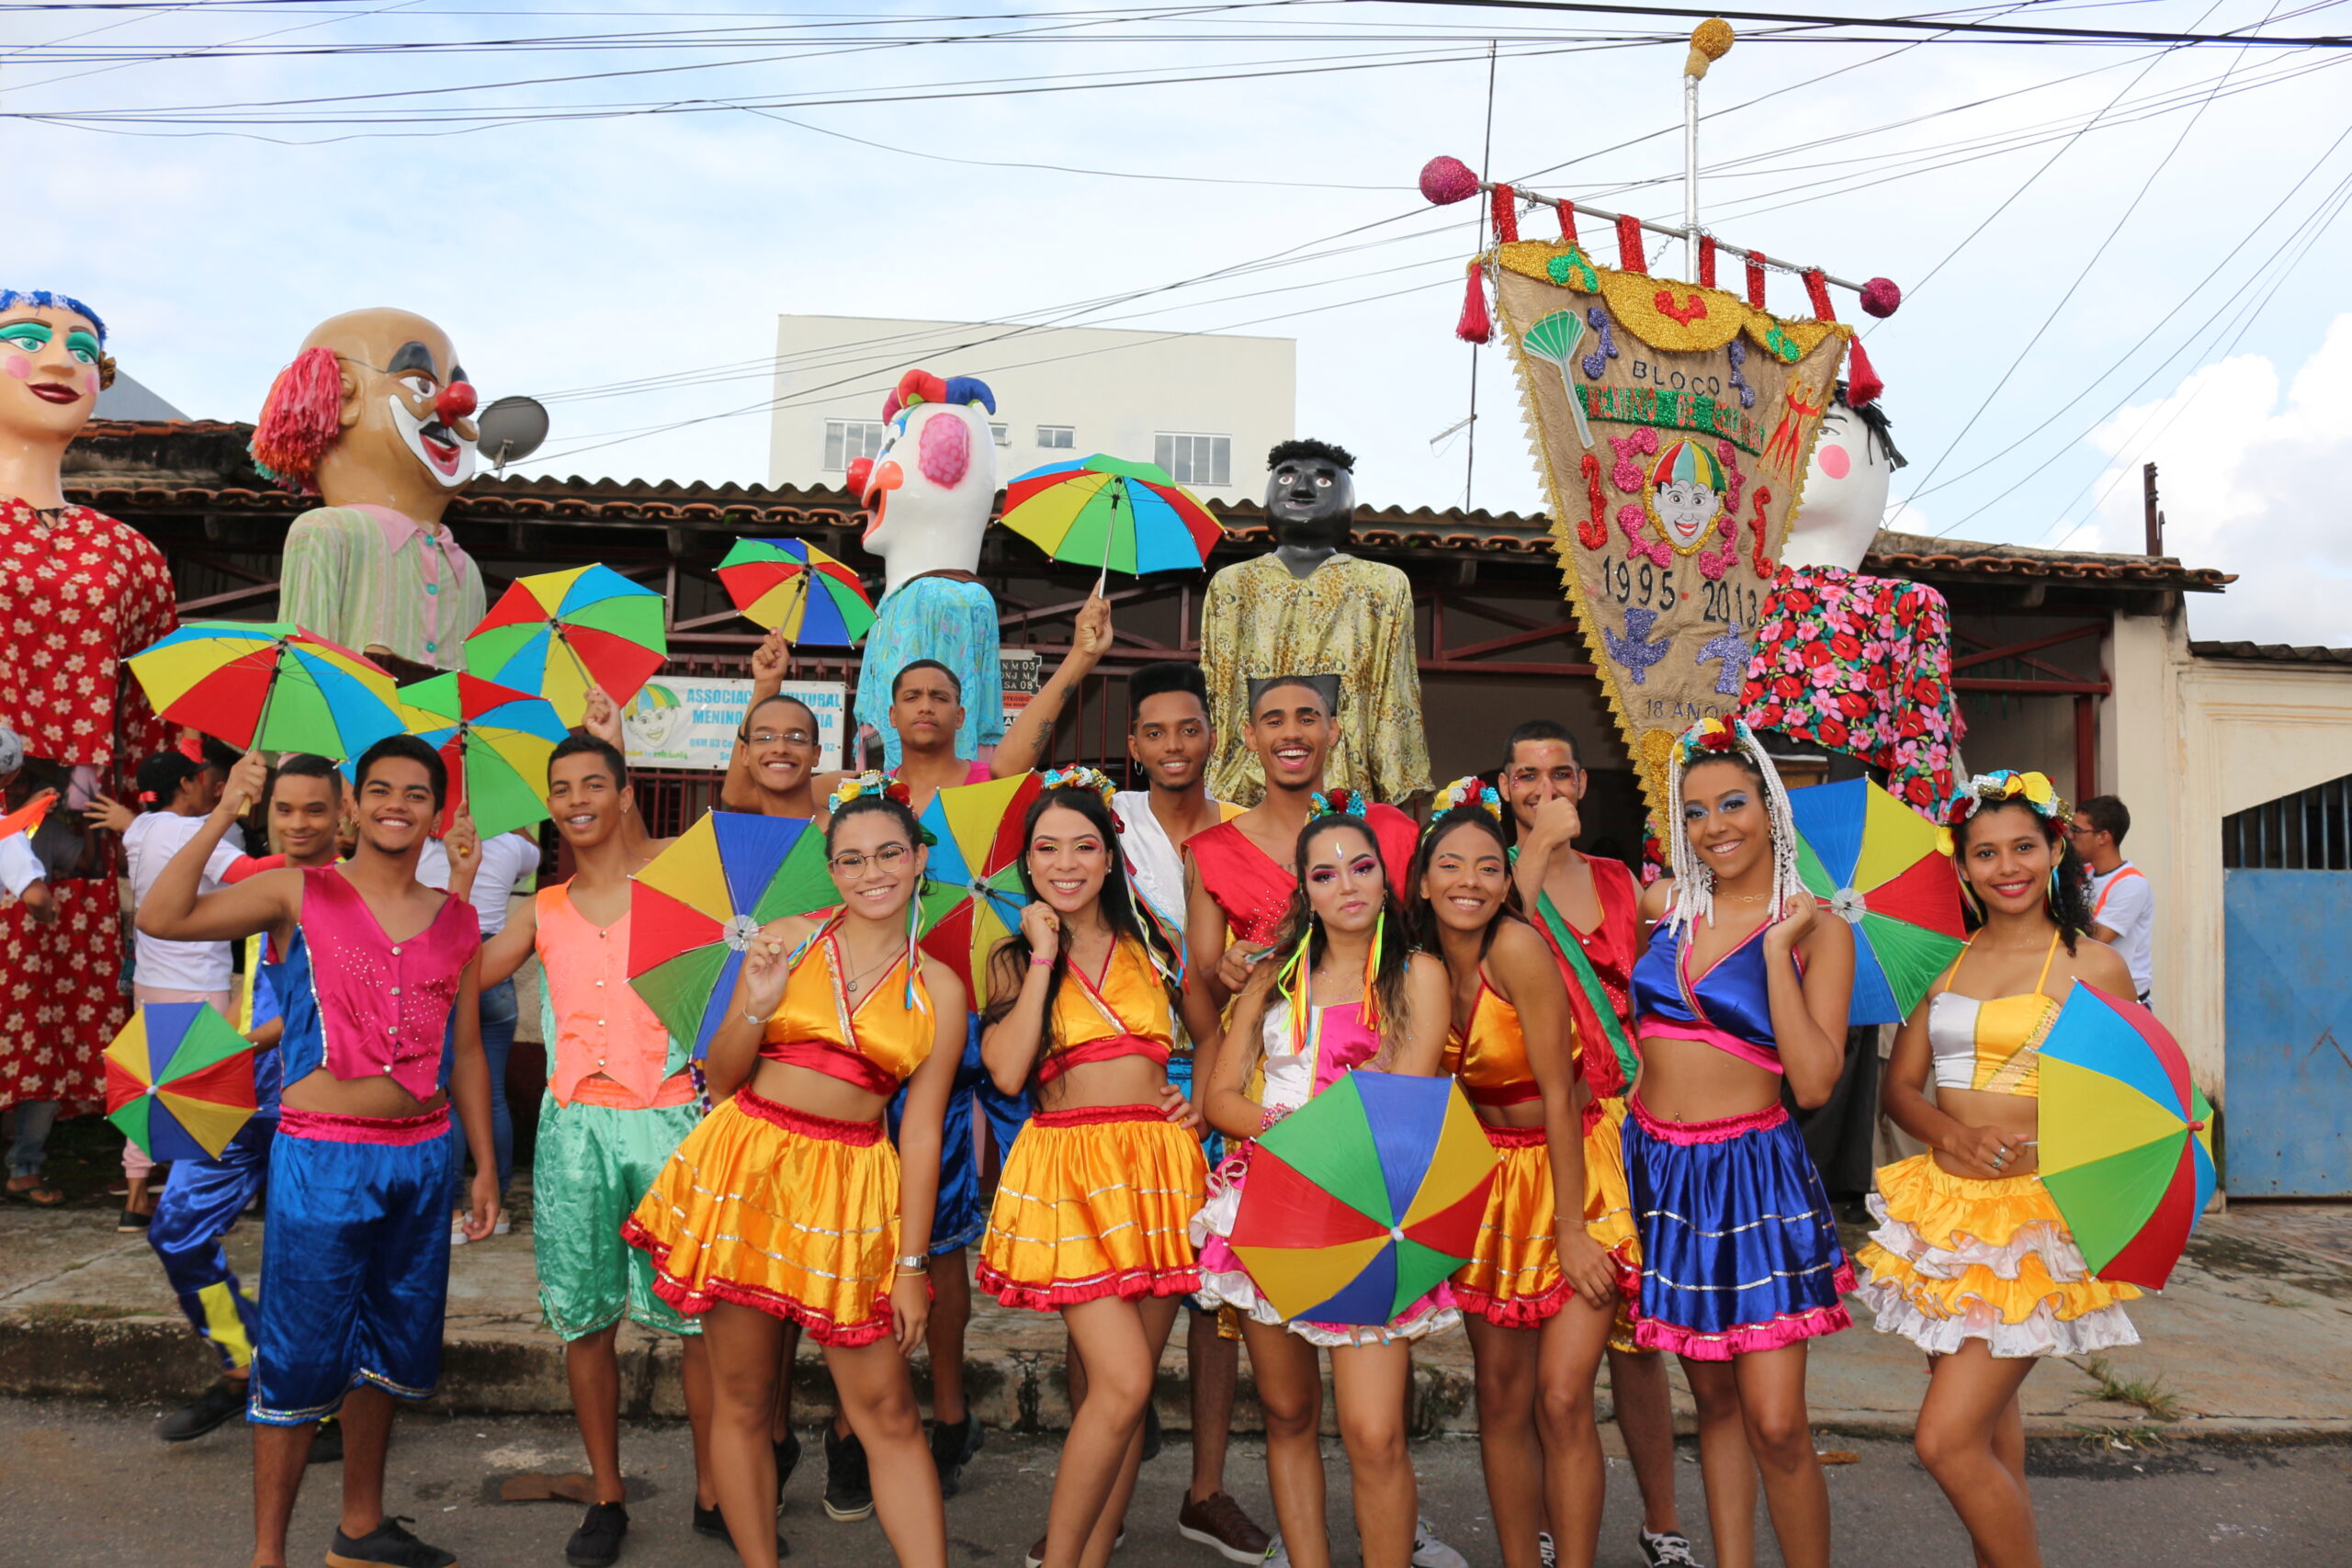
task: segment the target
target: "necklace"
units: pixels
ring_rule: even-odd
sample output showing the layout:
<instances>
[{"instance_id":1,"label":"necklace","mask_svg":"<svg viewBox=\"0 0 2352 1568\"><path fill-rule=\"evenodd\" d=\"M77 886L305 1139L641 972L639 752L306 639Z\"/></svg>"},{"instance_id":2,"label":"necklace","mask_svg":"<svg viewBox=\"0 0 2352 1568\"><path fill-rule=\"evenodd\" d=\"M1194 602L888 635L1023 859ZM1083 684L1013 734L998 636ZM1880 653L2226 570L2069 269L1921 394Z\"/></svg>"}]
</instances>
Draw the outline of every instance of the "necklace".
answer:
<instances>
[{"instance_id":1,"label":"necklace","mask_svg":"<svg viewBox=\"0 0 2352 1568\"><path fill-rule=\"evenodd\" d=\"M844 990L853 997L865 988L867 979L898 961L901 953L895 948L877 960L844 976L843 982ZM843 958L848 957L845 944L842 950Z\"/></svg>"},{"instance_id":2,"label":"necklace","mask_svg":"<svg viewBox=\"0 0 2352 1568\"><path fill-rule=\"evenodd\" d=\"M1759 904L1769 901L1770 894L1746 894L1733 893L1718 890L1716 897L1746 904Z\"/></svg>"}]
</instances>

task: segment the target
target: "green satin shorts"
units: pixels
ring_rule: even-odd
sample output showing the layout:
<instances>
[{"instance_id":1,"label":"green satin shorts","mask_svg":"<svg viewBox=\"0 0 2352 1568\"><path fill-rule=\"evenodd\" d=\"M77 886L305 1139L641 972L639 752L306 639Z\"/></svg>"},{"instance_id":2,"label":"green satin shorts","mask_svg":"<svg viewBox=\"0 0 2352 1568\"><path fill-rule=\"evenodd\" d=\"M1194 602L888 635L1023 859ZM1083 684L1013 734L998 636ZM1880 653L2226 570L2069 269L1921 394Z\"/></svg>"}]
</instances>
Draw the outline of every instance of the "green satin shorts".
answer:
<instances>
[{"instance_id":1,"label":"green satin shorts","mask_svg":"<svg viewBox=\"0 0 2352 1568\"><path fill-rule=\"evenodd\" d=\"M564 1340L577 1339L609 1327L624 1316L649 1328L677 1335L700 1334L700 1322L683 1316L653 1292L650 1258L621 1240L621 1228L679 1145L701 1120L697 1104L631 1111L585 1103L561 1104L549 1090L543 1098L533 1170L534 1242L541 1305L546 1321Z\"/></svg>"}]
</instances>

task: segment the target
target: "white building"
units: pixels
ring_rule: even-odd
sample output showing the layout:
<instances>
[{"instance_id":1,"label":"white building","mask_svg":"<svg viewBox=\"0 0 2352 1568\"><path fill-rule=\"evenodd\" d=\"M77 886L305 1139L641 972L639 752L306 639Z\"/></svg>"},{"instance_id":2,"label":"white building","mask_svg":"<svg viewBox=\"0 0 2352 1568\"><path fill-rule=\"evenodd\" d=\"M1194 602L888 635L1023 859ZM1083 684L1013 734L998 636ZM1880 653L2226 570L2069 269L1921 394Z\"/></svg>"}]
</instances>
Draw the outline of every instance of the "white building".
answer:
<instances>
[{"instance_id":1,"label":"white building","mask_svg":"<svg viewBox=\"0 0 2352 1568\"><path fill-rule=\"evenodd\" d=\"M1295 342L1285 338L786 314L779 318L769 478L773 484L840 485L848 462L879 448L884 399L905 369L978 378L995 393L999 473L1004 481L1040 465L1096 454L1157 463L1204 499L1242 500L1262 496L1267 450L1295 434Z\"/></svg>"}]
</instances>

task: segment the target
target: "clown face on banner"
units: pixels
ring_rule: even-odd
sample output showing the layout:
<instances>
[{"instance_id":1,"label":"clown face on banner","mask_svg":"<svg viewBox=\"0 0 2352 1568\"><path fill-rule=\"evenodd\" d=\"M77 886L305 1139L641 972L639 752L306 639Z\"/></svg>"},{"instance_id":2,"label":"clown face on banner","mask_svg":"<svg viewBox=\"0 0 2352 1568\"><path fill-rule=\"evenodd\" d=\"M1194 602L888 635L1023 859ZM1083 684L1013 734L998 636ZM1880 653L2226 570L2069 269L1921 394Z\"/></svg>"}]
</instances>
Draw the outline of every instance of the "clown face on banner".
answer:
<instances>
[{"instance_id":1,"label":"clown face on banner","mask_svg":"<svg viewBox=\"0 0 2352 1568\"><path fill-rule=\"evenodd\" d=\"M1509 242L1494 252L1498 317L1511 344L1566 587L1654 813L1665 811L1667 759L1674 738L1696 719L1735 715L1763 607L1846 349L1849 329L1833 321L1780 319L1725 291L1596 265L1575 243Z\"/></svg>"}]
</instances>

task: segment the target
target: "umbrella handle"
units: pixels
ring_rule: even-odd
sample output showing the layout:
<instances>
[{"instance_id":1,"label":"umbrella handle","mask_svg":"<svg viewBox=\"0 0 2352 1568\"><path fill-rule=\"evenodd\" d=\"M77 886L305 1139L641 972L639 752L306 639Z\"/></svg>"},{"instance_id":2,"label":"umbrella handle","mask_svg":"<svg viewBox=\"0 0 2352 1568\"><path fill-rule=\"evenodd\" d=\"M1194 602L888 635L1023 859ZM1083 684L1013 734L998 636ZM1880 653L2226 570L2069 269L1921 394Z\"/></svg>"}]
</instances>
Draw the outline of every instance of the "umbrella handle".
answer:
<instances>
[{"instance_id":1,"label":"umbrella handle","mask_svg":"<svg viewBox=\"0 0 2352 1568\"><path fill-rule=\"evenodd\" d=\"M1115 513L1125 493L1123 481L1121 485L1113 489L1111 506L1114 515L1113 523L1105 527L1105 544L1097 582L1093 591L1094 597L1102 597L1107 582L1107 565L1115 528Z\"/></svg>"}]
</instances>

